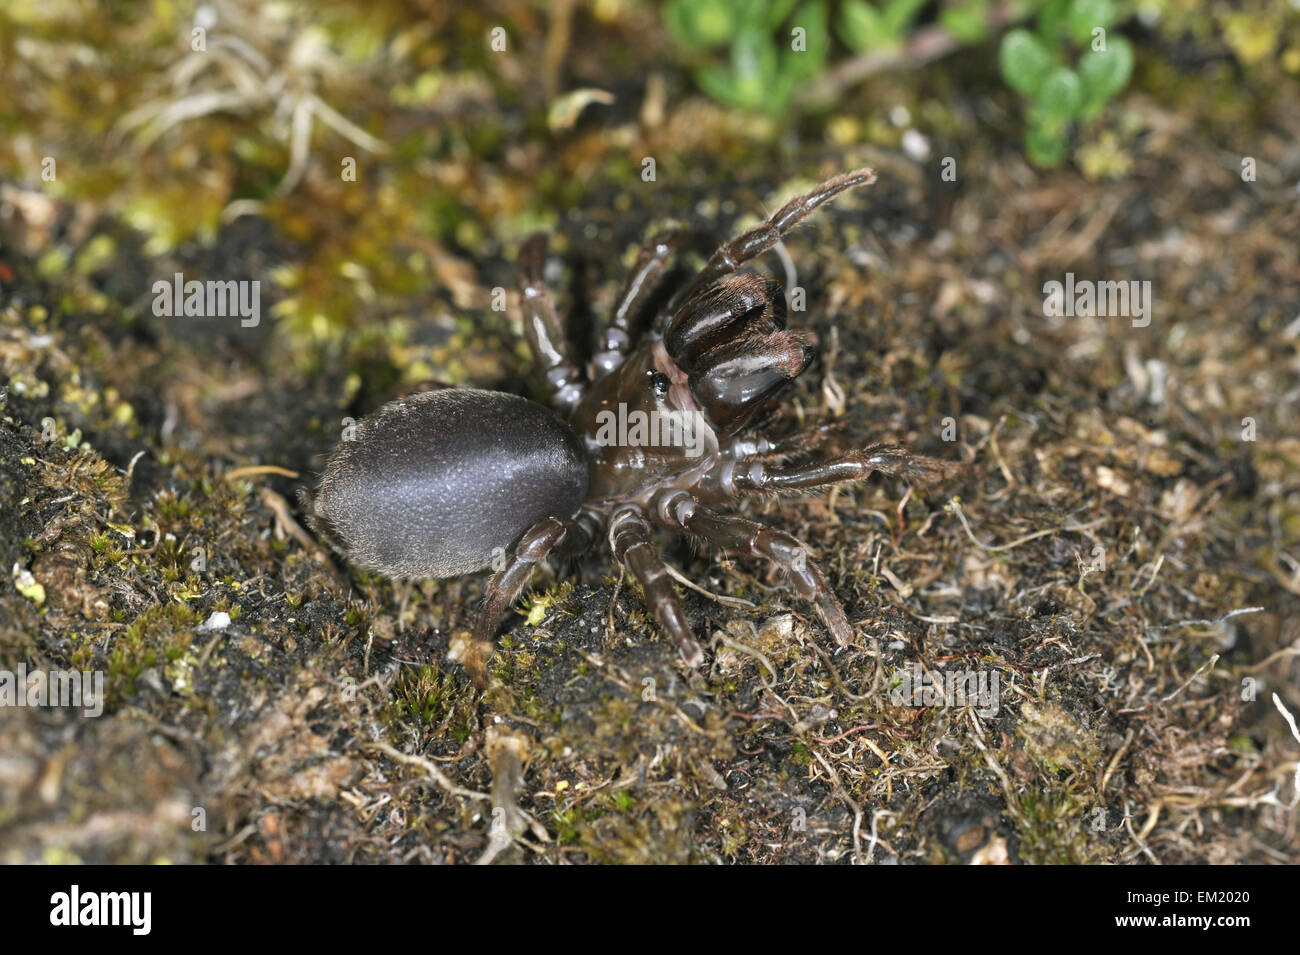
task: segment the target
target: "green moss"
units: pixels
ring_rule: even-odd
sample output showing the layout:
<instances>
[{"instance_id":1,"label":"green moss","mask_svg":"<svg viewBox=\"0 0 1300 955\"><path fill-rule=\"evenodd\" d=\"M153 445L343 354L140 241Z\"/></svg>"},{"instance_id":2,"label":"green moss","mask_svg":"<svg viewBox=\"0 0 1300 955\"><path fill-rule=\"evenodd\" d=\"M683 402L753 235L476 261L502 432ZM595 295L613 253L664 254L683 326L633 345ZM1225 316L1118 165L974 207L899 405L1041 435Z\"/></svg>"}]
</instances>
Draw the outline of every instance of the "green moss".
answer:
<instances>
[{"instance_id":1,"label":"green moss","mask_svg":"<svg viewBox=\"0 0 1300 955\"><path fill-rule=\"evenodd\" d=\"M114 686L119 678L124 683L128 694L134 692L136 680L144 670L162 663L177 660L189 649L194 639L194 627L199 622L197 613L189 606L179 603L171 603L148 608L113 639L108 657L108 674Z\"/></svg>"},{"instance_id":2,"label":"green moss","mask_svg":"<svg viewBox=\"0 0 1300 955\"><path fill-rule=\"evenodd\" d=\"M1096 817L1092 812L1093 803L1085 796L1035 791L1020 796L1020 808L1024 821L1017 833L1022 857L1026 863L1080 865L1113 861L1113 851L1089 825Z\"/></svg>"},{"instance_id":3,"label":"green moss","mask_svg":"<svg viewBox=\"0 0 1300 955\"><path fill-rule=\"evenodd\" d=\"M413 720L427 726L439 726L450 720L454 713L464 712L468 700L465 685L451 674L433 666L422 666L415 668L402 668L394 682L385 716L388 721L398 724ZM452 729L453 738L459 735L458 742L468 737L469 727L462 716Z\"/></svg>"}]
</instances>

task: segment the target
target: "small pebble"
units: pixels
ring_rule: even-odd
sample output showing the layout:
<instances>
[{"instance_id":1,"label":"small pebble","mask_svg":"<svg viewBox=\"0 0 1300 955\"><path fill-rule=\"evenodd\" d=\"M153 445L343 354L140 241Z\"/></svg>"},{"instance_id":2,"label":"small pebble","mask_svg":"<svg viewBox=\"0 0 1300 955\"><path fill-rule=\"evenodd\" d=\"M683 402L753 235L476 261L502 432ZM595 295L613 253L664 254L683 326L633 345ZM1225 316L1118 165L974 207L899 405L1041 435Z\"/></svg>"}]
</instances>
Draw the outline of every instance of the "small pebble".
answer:
<instances>
[{"instance_id":1,"label":"small pebble","mask_svg":"<svg viewBox=\"0 0 1300 955\"><path fill-rule=\"evenodd\" d=\"M922 162L930 157L930 145L928 139L913 127L903 133L901 140L901 146L903 151L908 157L917 162Z\"/></svg>"},{"instance_id":2,"label":"small pebble","mask_svg":"<svg viewBox=\"0 0 1300 955\"><path fill-rule=\"evenodd\" d=\"M200 630L209 631L223 630L230 626L231 620L230 616L227 612L221 611L213 612L199 628Z\"/></svg>"}]
</instances>

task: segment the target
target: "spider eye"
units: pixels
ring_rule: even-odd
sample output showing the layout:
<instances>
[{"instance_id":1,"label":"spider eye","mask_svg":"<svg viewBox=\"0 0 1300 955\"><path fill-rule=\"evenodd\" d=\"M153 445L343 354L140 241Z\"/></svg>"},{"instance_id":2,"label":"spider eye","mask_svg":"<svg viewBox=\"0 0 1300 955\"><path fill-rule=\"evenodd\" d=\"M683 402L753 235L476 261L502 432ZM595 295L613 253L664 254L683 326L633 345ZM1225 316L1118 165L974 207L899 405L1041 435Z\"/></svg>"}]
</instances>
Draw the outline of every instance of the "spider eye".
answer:
<instances>
[{"instance_id":1,"label":"spider eye","mask_svg":"<svg viewBox=\"0 0 1300 955\"><path fill-rule=\"evenodd\" d=\"M670 388L670 378L661 372L653 372L651 375L651 386L657 396L662 398L667 395Z\"/></svg>"}]
</instances>

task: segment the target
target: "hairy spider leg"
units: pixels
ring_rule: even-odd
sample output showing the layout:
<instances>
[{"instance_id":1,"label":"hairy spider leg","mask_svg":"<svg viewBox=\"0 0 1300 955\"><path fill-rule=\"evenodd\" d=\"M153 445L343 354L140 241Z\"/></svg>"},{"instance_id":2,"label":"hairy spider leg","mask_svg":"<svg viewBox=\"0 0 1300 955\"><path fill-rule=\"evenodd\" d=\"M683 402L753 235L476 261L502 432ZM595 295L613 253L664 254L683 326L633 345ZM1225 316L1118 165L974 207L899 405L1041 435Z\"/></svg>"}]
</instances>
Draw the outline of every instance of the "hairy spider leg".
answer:
<instances>
[{"instance_id":1,"label":"hairy spider leg","mask_svg":"<svg viewBox=\"0 0 1300 955\"><path fill-rule=\"evenodd\" d=\"M466 667L480 687L486 685L486 662L490 655L496 626L508 608L513 604L530 581L536 566L555 550L562 547L567 550L582 550L590 545L592 538L590 527L583 522L583 514L579 518L568 520L553 516L544 518L525 531L507 556L504 564L494 575L488 585L485 599L474 629L475 655L466 661Z\"/></svg>"},{"instance_id":2,"label":"hairy spider leg","mask_svg":"<svg viewBox=\"0 0 1300 955\"><path fill-rule=\"evenodd\" d=\"M614 515L609 526L610 547L616 559L627 567L642 587L646 604L659 626L675 644L683 660L688 666L697 667L703 662L703 651L693 634L665 565L653 546L651 526L638 508L625 508Z\"/></svg>"},{"instance_id":3,"label":"hairy spider leg","mask_svg":"<svg viewBox=\"0 0 1300 955\"><path fill-rule=\"evenodd\" d=\"M864 168L832 177L805 194L791 199L763 223L745 232L719 247L703 267L672 299L667 310L668 315L674 314L681 305L720 277L733 271L743 263L765 252L819 206L848 189L873 183L877 177L874 169Z\"/></svg>"},{"instance_id":4,"label":"hairy spider leg","mask_svg":"<svg viewBox=\"0 0 1300 955\"><path fill-rule=\"evenodd\" d=\"M584 390L581 372L570 357L569 346L555 311L549 291L544 282L543 271L548 240L544 233L536 233L525 240L520 249L517 264L517 279L525 335L536 360L540 363L552 395L551 402L556 409L567 414L580 400Z\"/></svg>"},{"instance_id":5,"label":"hairy spider leg","mask_svg":"<svg viewBox=\"0 0 1300 955\"><path fill-rule=\"evenodd\" d=\"M641 251L626 282L617 299L608 324L599 334L591 363L593 379L609 372L622 363L633 344L633 326L650 301L663 286L664 281L671 271L670 263L679 250L682 242L681 235L675 230L666 230L653 236Z\"/></svg>"},{"instance_id":6,"label":"hairy spider leg","mask_svg":"<svg viewBox=\"0 0 1300 955\"><path fill-rule=\"evenodd\" d=\"M723 548L734 549L747 556L764 558L782 568L789 575L797 595L810 602L833 637L841 645L847 645L853 640L853 631L842 606L830 587L821 568L809 555L808 547L792 535L743 518L719 514L688 498L682 498L674 506L660 512L661 519L670 527L677 527Z\"/></svg>"},{"instance_id":7,"label":"hairy spider leg","mask_svg":"<svg viewBox=\"0 0 1300 955\"><path fill-rule=\"evenodd\" d=\"M736 492L747 490L769 491L802 490L848 481L863 480L875 471L922 483L935 483L964 476L968 469L966 464L916 454L901 446L874 445L869 447L850 451L824 461L796 467L773 467L756 460L738 465L731 479Z\"/></svg>"}]
</instances>

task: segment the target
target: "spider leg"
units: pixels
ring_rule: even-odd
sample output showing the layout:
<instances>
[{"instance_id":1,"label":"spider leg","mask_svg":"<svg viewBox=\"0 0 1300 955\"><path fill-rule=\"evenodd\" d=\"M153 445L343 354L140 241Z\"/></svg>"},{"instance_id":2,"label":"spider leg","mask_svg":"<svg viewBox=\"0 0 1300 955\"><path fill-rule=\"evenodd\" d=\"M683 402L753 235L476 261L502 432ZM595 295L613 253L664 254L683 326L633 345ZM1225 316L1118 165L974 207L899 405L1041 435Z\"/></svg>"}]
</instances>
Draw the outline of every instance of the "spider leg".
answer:
<instances>
[{"instance_id":1,"label":"spider leg","mask_svg":"<svg viewBox=\"0 0 1300 955\"><path fill-rule=\"evenodd\" d=\"M543 278L543 269L547 245L547 235L539 232L526 239L520 249L517 264L517 278L525 335L536 359L541 365L552 394L551 404L562 412L568 412L577 404L583 393L581 373L570 357L568 345Z\"/></svg>"},{"instance_id":2,"label":"spider leg","mask_svg":"<svg viewBox=\"0 0 1300 955\"><path fill-rule=\"evenodd\" d=\"M626 508L613 516L609 529L610 545L616 559L627 567L643 588L646 604L659 626L673 641L685 663L693 668L703 663L703 651L694 637L666 568L653 545L651 527L638 508Z\"/></svg>"},{"instance_id":3,"label":"spider leg","mask_svg":"<svg viewBox=\"0 0 1300 955\"><path fill-rule=\"evenodd\" d=\"M696 293L740 265L773 247L777 241L819 206L850 188L875 182L875 170L865 168L836 176L822 183L811 191L788 201L764 223L745 232L719 247L701 270L673 297L668 310L673 313Z\"/></svg>"},{"instance_id":4,"label":"spider leg","mask_svg":"<svg viewBox=\"0 0 1300 955\"><path fill-rule=\"evenodd\" d=\"M507 557L505 563L494 575L488 585L485 599L474 628L474 653L466 661L466 667L478 685L486 684L486 663L492 652L494 631L503 614L515 601L531 579L534 569L554 550L562 546L575 549L590 544L591 534L581 519L567 521L553 516L542 519L526 530Z\"/></svg>"},{"instance_id":5,"label":"spider leg","mask_svg":"<svg viewBox=\"0 0 1300 955\"><path fill-rule=\"evenodd\" d=\"M592 360L593 376L603 375L619 365L632 345L633 323L658 291L670 270L670 262L681 246L681 237L675 230L667 230L652 237L640 254L617 300L609 323L600 334Z\"/></svg>"},{"instance_id":6,"label":"spider leg","mask_svg":"<svg viewBox=\"0 0 1300 955\"><path fill-rule=\"evenodd\" d=\"M706 508L683 491L664 500L657 511L667 525L696 535L720 547L731 548L749 556L765 558L788 572L797 595L812 603L823 622L839 645L847 645L853 640L853 631L841 604L831 589L821 569L808 555L808 548L797 539L786 533L746 519L719 514Z\"/></svg>"},{"instance_id":7,"label":"spider leg","mask_svg":"<svg viewBox=\"0 0 1300 955\"><path fill-rule=\"evenodd\" d=\"M768 441L766 449L761 452L761 456L781 456L799 453L818 446L829 437L844 430L846 422L842 420L833 420L810 426L774 441Z\"/></svg>"},{"instance_id":8,"label":"spider leg","mask_svg":"<svg viewBox=\"0 0 1300 955\"><path fill-rule=\"evenodd\" d=\"M784 458L817 448L825 437L843 429L846 422L837 420L813 426L774 440L761 435L765 420L751 421L748 427L756 434L734 437L724 451L723 458L749 464L755 461Z\"/></svg>"},{"instance_id":9,"label":"spider leg","mask_svg":"<svg viewBox=\"0 0 1300 955\"><path fill-rule=\"evenodd\" d=\"M877 471L921 483L934 483L963 476L969 471L966 464L916 454L903 447L886 445L876 445L863 449L853 450L824 461L797 467L771 467L759 461L738 464L732 474L721 479L725 489L734 493L749 490L802 490L845 481L861 480Z\"/></svg>"}]
</instances>

